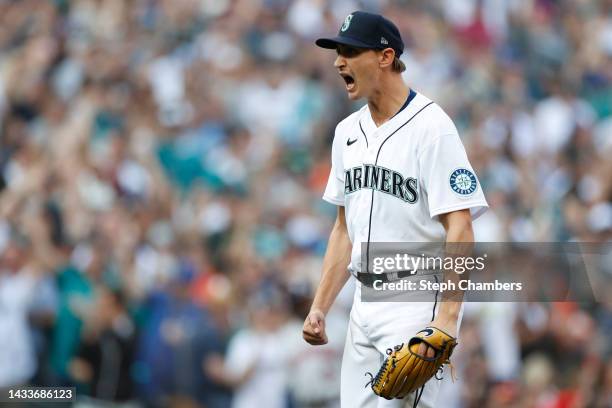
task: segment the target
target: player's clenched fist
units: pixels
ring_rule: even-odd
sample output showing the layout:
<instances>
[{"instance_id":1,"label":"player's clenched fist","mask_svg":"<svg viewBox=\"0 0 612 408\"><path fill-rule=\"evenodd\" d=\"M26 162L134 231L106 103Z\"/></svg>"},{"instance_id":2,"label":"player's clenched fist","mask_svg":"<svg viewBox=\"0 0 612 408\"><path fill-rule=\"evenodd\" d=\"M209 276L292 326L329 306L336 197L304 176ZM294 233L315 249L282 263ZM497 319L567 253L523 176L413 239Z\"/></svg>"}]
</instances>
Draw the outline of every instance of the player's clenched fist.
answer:
<instances>
[{"instance_id":1,"label":"player's clenched fist","mask_svg":"<svg viewBox=\"0 0 612 408\"><path fill-rule=\"evenodd\" d=\"M325 315L319 310L311 310L305 320L303 327L303 337L305 341L312 345L322 345L327 343L328 339L325 330Z\"/></svg>"}]
</instances>

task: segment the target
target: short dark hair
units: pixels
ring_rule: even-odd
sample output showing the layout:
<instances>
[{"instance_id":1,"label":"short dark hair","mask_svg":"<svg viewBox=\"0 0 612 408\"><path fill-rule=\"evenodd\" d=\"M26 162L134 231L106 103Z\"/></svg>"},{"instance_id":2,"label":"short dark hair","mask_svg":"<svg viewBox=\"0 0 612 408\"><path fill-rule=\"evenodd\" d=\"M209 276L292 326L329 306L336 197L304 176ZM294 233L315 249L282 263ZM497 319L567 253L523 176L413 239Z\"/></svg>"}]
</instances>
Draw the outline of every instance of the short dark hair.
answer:
<instances>
[{"instance_id":1,"label":"short dark hair","mask_svg":"<svg viewBox=\"0 0 612 408\"><path fill-rule=\"evenodd\" d=\"M396 56L393 61L392 66L392 71L397 73L401 73L405 71L406 69L406 67L403 61L402 61Z\"/></svg>"}]
</instances>

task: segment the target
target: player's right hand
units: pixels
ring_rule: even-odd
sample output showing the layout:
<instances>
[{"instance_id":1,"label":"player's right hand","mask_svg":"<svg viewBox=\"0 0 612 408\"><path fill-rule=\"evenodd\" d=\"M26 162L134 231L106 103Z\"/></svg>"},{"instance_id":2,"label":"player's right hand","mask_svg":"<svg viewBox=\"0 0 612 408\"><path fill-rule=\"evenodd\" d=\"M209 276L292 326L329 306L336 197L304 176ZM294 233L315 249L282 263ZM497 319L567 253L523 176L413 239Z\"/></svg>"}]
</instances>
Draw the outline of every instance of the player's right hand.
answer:
<instances>
[{"instance_id":1,"label":"player's right hand","mask_svg":"<svg viewBox=\"0 0 612 408\"><path fill-rule=\"evenodd\" d=\"M325 316L323 312L319 310L311 310L305 320L303 327L303 337L305 341L312 345L323 345L327 343L328 339L325 330Z\"/></svg>"}]
</instances>

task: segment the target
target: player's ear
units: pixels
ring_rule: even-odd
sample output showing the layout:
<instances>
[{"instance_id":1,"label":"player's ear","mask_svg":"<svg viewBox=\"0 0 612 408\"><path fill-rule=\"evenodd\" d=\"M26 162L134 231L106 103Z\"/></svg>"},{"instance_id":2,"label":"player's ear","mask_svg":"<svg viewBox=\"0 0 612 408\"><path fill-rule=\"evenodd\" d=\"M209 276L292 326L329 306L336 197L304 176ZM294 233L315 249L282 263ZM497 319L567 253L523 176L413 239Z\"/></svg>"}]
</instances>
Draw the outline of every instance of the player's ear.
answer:
<instances>
[{"instance_id":1,"label":"player's ear","mask_svg":"<svg viewBox=\"0 0 612 408\"><path fill-rule=\"evenodd\" d=\"M395 57L395 51L391 48L385 48L379 52L379 67L384 68L392 65Z\"/></svg>"}]
</instances>

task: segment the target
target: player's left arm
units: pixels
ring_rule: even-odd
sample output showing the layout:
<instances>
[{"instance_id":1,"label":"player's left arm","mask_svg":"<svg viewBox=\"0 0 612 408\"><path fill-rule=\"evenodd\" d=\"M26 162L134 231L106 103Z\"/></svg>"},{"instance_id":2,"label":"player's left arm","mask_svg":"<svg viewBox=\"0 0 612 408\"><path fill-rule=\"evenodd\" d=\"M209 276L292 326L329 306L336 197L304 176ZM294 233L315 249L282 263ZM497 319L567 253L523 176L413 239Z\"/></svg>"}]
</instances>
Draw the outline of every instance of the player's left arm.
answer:
<instances>
[{"instance_id":1,"label":"player's left arm","mask_svg":"<svg viewBox=\"0 0 612 408\"><path fill-rule=\"evenodd\" d=\"M446 231L446 256L470 256L472 252L474 240L471 215L469 209L465 209L438 215L439 219ZM442 292L439 301L439 310L431 325L444 331L453 337L457 337L457 325L463 299L464 291L459 289L458 280L465 279L465 275L461 275L452 270L445 270L443 281L446 282L450 281L455 283L456 290L449 290ZM434 351L422 343L419 349L419 354L433 357Z\"/></svg>"}]
</instances>

